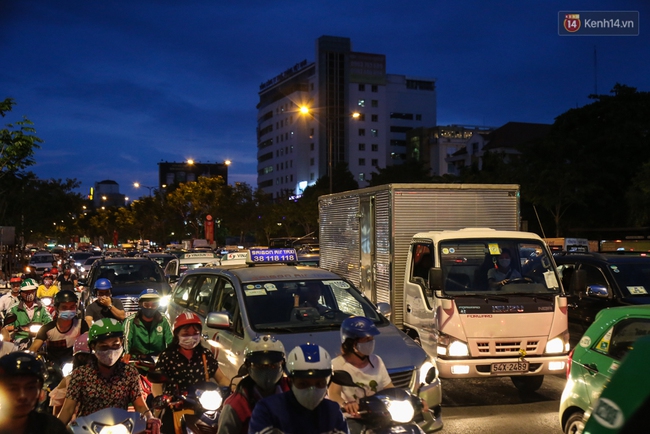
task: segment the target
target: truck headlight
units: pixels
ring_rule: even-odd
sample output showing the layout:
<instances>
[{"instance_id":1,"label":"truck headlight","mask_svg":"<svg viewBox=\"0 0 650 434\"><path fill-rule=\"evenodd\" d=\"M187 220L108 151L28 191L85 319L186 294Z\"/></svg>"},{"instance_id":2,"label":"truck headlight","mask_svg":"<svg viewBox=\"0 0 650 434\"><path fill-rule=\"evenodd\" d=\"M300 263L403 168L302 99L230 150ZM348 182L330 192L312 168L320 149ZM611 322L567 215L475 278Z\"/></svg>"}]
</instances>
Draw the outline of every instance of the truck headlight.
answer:
<instances>
[{"instance_id":1,"label":"truck headlight","mask_svg":"<svg viewBox=\"0 0 650 434\"><path fill-rule=\"evenodd\" d=\"M419 384L429 384L433 382L437 376L437 371L436 367L430 360L426 360L420 368L419 373Z\"/></svg>"},{"instance_id":2,"label":"truck headlight","mask_svg":"<svg viewBox=\"0 0 650 434\"><path fill-rule=\"evenodd\" d=\"M469 352L467 344L463 342L459 341L453 341L448 348L449 356L456 357L464 357L469 356Z\"/></svg>"},{"instance_id":3,"label":"truck headlight","mask_svg":"<svg viewBox=\"0 0 650 434\"><path fill-rule=\"evenodd\" d=\"M441 356L460 357L465 357L469 356L469 350L467 344L464 342L456 339L451 336L441 333L440 332L438 336L437 349L437 354Z\"/></svg>"},{"instance_id":4,"label":"truck headlight","mask_svg":"<svg viewBox=\"0 0 650 434\"><path fill-rule=\"evenodd\" d=\"M557 337L548 341L545 348L545 353L553 354L557 354L565 352L564 351L565 343L561 337Z\"/></svg>"}]
</instances>

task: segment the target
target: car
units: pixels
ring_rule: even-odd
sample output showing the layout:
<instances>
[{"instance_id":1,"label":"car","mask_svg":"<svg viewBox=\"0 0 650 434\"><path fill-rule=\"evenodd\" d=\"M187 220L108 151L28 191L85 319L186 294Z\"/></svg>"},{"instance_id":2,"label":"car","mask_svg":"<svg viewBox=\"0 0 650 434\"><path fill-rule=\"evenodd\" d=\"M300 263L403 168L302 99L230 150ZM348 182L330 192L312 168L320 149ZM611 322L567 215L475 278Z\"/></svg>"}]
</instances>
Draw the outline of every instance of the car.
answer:
<instances>
[{"instance_id":1,"label":"car","mask_svg":"<svg viewBox=\"0 0 650 434\"><path fill-rule=\"evenodd\" d=\"M154 261L158 263L161 267L161 268L165 269L166 265L172 260L177 258L176 256L168 253L146 253L142 255L142 256Z\"/></svg>"},{"instance_id":2,"label":"car","mask_svg":"<svg viewBox=\"0 0 650 434\"><path fill-rule=\"evenodd\" d=\"M46 270L51 268L56 259L52 253L45 251L38 251L31 257L28 264L25 268L25 274L32 276L40 277Z\"/></svg>"},{"instance_id":3,"label":"car","mask_svg":"<svg viewBox=\"0 0 650 434\"><path fill-rule=\"evenodd\" d=\"M611 434L638 433L645 432L648 428L647 416L650 409L650 376L647 369L647 364L650 357L650 336L645 336L640 338L634 343L633 347L614 374L594 405L589 417L586 421L583 433L596 434ZM629 386L634 383L634 387Z\"/></svg>"},{"instance_id":4,"label":"car","mask_svg":"<svg viewBox=\"0 0 650 434\"><path fill-rule=\"evenodd\" d=\"M569 329L573 346L593 321L597 313L604 308L629 305L650 304L650 257L634 255L606 254L593 253L568 253L554 256L558 269L562 276L562 282L567 294Z\"/></svg>"},{"instance_id":5,"label":"car","mask_svg":"<svg viewBox=\"0 0 650 434\"><path fill-rule=\"evenodd\" d=\"M80 279L80 284L84 285L84 294L81 298L85 305L93 301L95 295L93 289L98 278L107 278L112 284L112 296L120 299L128 316L138 310L138 300L141 293L147 289L155 289L161 296L161 311L166 310L166 302L171 292L171 288L165 277L161 268L157 263L146 258L134 258L117 257L113 258L99 258L93 263L86 279Z\"/></svg>"},{"instance_id":6,"label":"car","mask_svg":"<svg viewBox=\"0 0 650 434\"><path fill-rule=\"evenodd\" d=\"M92 256L99 256L96 253L87 251L78 251L71 253L69 256L69 261L74 262L74 266L78 269L82 266L87 259Z\"/></svg>"},{"instance_id":7,"label":"car","mask_svg":"<svg viewBox=\"0 0 650 434\"><path fill-rule=\"evenodd\" d=\"M280 340L287 351L302 343L311 342L324 347L333 358L341 352L340 326L343 320L353 315L369 317L381 332L376 338L375 351L383 360L395 386L412 389L426 400L438 427L443 426L440 414L442 396L435 361L415 342L391 323L379 310L389 312L389 305L375 306L352 284L335 273L320 268L296 265L297 255L294 249L249 250L247 264L214 266L189 270L181 277L172 294L168 309L171 320L186 310L194 311L204 321L203 330L224 374L230 378L234 378L244 360L244 349L255 336L271 334ZM304 306L305 289L310 285L317 285L320 290L319 307Z\"/></svg>"},{"instance_id":8,"label":"car","mask_svg":"<svg viewBox=\"0 0 650 434\"><path fill-rule=\"evenodd\" d=\"M187 271L187 270L202 267L208 264L220 264L220 259L215 253L209 252L186 252L179 256L179 258L172 258L167 264L164 269L164 273L171 283L175 283L181 275Z\"/></svg>"},{"instance_id":9,"label":"car","mask_svg":"<svg viewBox=\"0 0 650 434\"><path fill-rule=\"evenodd\" d=\"M78 273L78 277L81 278L86 278L95 260L104 258L102 257L104 256L89 256L78 268L77 266Z\"/></svg>"},{"instance_id":10,"label":"car","mask_svg":"<svg viewBox=\"0 0 650 434\"><path fill-rule=\"evenodd\" d=\"M650 304L640 306L628 306L609 308L601 310L594 321L571 352L567 369L567 383L560 399L559 419L564 433L572 434L581 432L584 426L584 416L592 406L612 376L617 370L623 359L639 337L650 334Z\"/></svg>"}]
</instances>

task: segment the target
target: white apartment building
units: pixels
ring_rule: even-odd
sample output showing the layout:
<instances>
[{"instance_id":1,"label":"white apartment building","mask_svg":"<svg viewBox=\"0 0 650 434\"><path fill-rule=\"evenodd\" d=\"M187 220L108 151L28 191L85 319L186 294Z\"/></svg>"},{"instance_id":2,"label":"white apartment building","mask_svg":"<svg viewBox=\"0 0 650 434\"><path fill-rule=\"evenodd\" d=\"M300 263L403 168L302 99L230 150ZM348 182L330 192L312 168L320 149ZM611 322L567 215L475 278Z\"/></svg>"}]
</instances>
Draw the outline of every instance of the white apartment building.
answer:
<instances>
[{"instance_id":1,"label":"white apartment building","mask_svg":"<svg viewBox=\"0 0 650 434\"><path fill-rule=\"evenodd\" d=\"M386 55L352 52L350 38L323 36L316 40L316 54L314 62L303 61L289 68L277 76L260 85L257 124L258 187L277 198L298 195L309 185L313 184L341 162L345 162L361 187L365 187L375 170L403 161L406 156L406 133L413 128L436 125L436 96L435 79L411 77L404 75L386 74ZM301 107L308 107L308 113L301 112Z\"/></svg>"}]
</instances>

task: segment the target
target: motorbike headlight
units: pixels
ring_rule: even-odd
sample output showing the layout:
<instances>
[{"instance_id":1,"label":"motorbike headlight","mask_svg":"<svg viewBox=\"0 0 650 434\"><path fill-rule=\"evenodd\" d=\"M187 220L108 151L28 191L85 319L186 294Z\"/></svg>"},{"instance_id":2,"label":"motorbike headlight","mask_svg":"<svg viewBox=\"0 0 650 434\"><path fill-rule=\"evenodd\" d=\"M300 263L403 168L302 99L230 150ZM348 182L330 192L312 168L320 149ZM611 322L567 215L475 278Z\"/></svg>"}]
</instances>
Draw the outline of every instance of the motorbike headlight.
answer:
<instances>
[{"instance_id":1,"label":"motorbike headlight","mask_svg":"<svg viewBox=\"0 0 650 434\"><path fill-rule=\"evenodd\" d=\"M557 354L565 352L565 344L564 339L560 336L552 339L548 341L545 347L545 353L553 354Z\"/></svg>"},{"instance_id":2,"label":"motorbike headlight","mask_svg":"<svg viewBox=\"0 0 650 434\"><path fill-rule=\"evenodd\" d=\"M25 266L25 272L27 273L31 273L32 271L31 267L27 266L26 268Z\"/></svg>"},{"instance_id":3,"label":"motorbike headlight","mask_svg":"<svg viewBox=\"0 0 650 434\"><path fill-rule=\"evenodd\" d=\"M117 425L110 426L106 426L102 427L99 431L99 434L130 434L132 430L132 427L128 427L123 424L119 424Z\"/></svg>"},{"instance_id":4,"label":"motorbike headlight","mask_svg":"<svg viewBox=\"0 0 650 434\"><path fill-rule=\"evenodd\" d=\"M167 295L160 298L159 305L161 307L167 307L169 304L171 295Z\"/></svg>"},{"instance_id":5,"label":"motorbike headlight","mask_svg":"<svg viewBox=\"0 0 650 434\"><path fill-rule=\"evenodd\" d=\"M399 401L387 400L385 403L388 411L393 421L400 423L408 423L413 419L415 412L414 408L410 401Z\"/></svg>"},{"instance_id":6,"label":"motorbike headlight","mask_svg":"<svg viewBox=\"0 0 650 434\"><path fill-rule=\"evenodd\" d=\"M42 325L43 324L31 324L29 328L30 333L37 334L40 329Z\"/></svg>"},{"instance_id":7,"label":"motorbike headlight","mask_svg":"<svg viewBox=\"0 0 650 434\"><path fill-rule=\"evenodd\" d=\"M419 373L419 383L430 384L436 378L437 374L435 365L429 360L427 360L421 365Z\"/></svg>"},{"instance_id":8,"label":"motorbike headlight","mask_svg":"<svg viewBox=\"0 0 650 434\"><path fill-rule=\"evenodd\" d=\"M62 373L65 378L67 376L72 372L73 368L73 364L70 362L66 362L62 367Z\"/></svg>"},{"instance_id":9,"label":"motorbike headlight","mask_svg":"<svg viewBox=\"0 0 650 434\"><path fill-rule=\"evenodd\" d=\"M215 411L219 409L221 405L223 399L219 391L215 390L209 390L205 391L197 390L197 394L200 403L202 407L206 410L211 411Z\"/></svg>"},{"instance_id":10,"label":"motorbike headlight","mask_svg":"<svg viewBox=\"0 0 650 434\"><path fill-rule=\"evenodd\" d=\"M42 304L46 306L50 306L52 303L52 299L48 297L41 299Z\"/></svg>"},{"instance_id":11,"label":"motorbike headlight","mask_svg":"<svg viewBox=\"0 0 650 434\"><path fill-rule=\"evenodd\" d=\"M70 274L75 274L76 272L75 268L71 268L70 272L72 273Z\"/></svg>"}]
</instances>

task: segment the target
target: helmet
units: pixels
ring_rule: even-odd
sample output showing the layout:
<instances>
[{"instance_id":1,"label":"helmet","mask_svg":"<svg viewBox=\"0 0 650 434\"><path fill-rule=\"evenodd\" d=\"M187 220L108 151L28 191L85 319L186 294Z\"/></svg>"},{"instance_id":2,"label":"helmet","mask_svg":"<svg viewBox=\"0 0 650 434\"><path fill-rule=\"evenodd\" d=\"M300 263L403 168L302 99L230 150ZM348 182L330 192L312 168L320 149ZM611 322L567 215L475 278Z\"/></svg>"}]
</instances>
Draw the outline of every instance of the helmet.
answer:
<instances>
[{"instance_id":1,"label":"helmet","mask_svg":"<svg viewBox=\"0 0 650 434\"><path fill-rule=\"evenodd\" d=\"M73 348L73 355L76 355L78 353L91 353L91 351L88 345L88 338L89 334L90 333L86 332L76 338Z\"/></svg>"},{"instance_id":2,"label":"helmet","mask_svg":"<svg viewBox=\"0 0 650 434\"><path fill-rule=\"evenodd\" d=\"M45 365L32 354L24 352L12 352L0 358L0 377L12 377L18 375L29 375L37 377L42 382L44 381L45 373Z\"/></svg>"},{"instance_id":3,"label":"helmet","mask_svg":"<svg viewBox=\"0 0 650 434\"><path fill-rule=\"evenodd\" d=\"M46 271L46 272L43 273L42 277L43 279L47 278L51 278L53 277L51 273Z\"/></svg>"},{"instance_id":4,"label":"helmet","mask_svg":"<svg viewBox=\"0 0 650 434\"><path fill-rule=\"evenodd\" d=\"M69 302L73 302L78 303L78 298L74 291L70 290L62 290L58 292L57 292L54 298L54 306L58 306L60 303Z\"/></svg>"},{"instance_id":5,"label":"helmet","mask_svg":"<svg viewBox=\"0 0 650 434\"><path fill-rule=\"evenodd\" d=\"M248 362L259 364L271 364L281 362L285 357L285 351L282 342L270 335L256 336L252 341L249 342L244 351L245 359Z\"/></svg>"},{"instance_id":6,"label":"helmet","mask_svg":"<svg viewBox=\"0 0 650 434\"><path fill-rule=\"evenodd\" d=\"M53 267L50 271L51 274L54 275L58 275L59 273L58 269L55 267Z\"/></svg>"},{"instance_id":7,"label":"helmet","mask_svg":"<svg viewBox=\"0 0 650 434\"><path fill-rule=\"evenodd\" d=\"M365 317L359 316L355 316L346 319L342 322L340 332L341 338L341 342L345 342L345 340L349 338L354 340L370 336L375 336L381 333L380 332L371 320Z\"/></svg>"},{"instance_id":8,"label":"helmet","mask_svg":"<svg viewBox=\"0 0 650 434\"><path fill-rule=\"evenodd\" d=\"M21 277L15 276L10 278L10 283L21 283L22 281Z\"/></svg>"},{"instance_id":9,"label":"helmet","mask_svg":"<svg viewBox=\"0 0 650 434\"><path fill-rule=\"evenodd\" d=\"M308 343L296 347L288 354L286 368L289 377L312 378L324 378L332 375L332 367L330 355L324 348L314 344Z\"/></svg>"},{"instance_id":10,"label":"helmet","mask_svg":"<svg viewBox=\"0 0 650 434\"><path fill-rule=\"evenodd\" d=\"M192 312L187 311L182 313L178 315L174 322L173 327L173 332L175 333L177 329L181 327L186 325L193 324L197 325L200 327L202 326L202 322L199 316Z\"/></svg>"},{"instance_id":11,"label":"helmet","mask_svg":"<svg viewBox=\"0 0 650 434\"><path fill-rule=\"evenodd\" d=\"M21 291L29 291L38 289L38 286L34 280L30 278L28 278L23 281L21 285Z\"/></svg>"},{"instance_id":12,"label":"helmet","mask_svg":"<svg viewBox=\"0 0 650 434\"><path fill-rule=\"evenodd\" d=\"M110 290L112 287L111 281L105 278L100 278L99 280L98 278L94 285L94 289L99 290Z\"/></svg>"},{"instance_id":13,"label":"helmet","mask_svg":"<svg viewBox=\"0 0 650 434\"><path fill-rule=\"evenodd\" d=\"M97 342L98 341L116 337L123 338L124 330L122 324L113 318L103 318L92 324L88 333L88 341L89 345Z\"/></svg>"},{"instance_id":14,"label":"helmet","mask_svg":"<svg viewBox=\"0 0 650 434\"><path fill-rule=\"evenodd\" d=\"M150 289L145 289L140 295L138 301L140 302L150 300L159 300L160 296L156 290L154 289L148 288Z\"/></svg>"}]
</instances>

